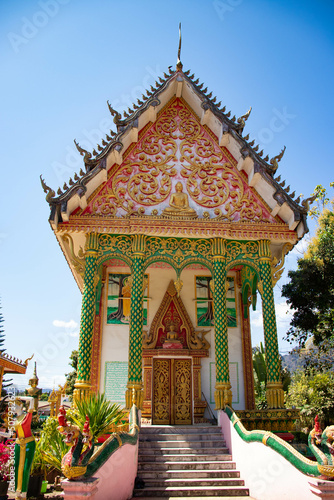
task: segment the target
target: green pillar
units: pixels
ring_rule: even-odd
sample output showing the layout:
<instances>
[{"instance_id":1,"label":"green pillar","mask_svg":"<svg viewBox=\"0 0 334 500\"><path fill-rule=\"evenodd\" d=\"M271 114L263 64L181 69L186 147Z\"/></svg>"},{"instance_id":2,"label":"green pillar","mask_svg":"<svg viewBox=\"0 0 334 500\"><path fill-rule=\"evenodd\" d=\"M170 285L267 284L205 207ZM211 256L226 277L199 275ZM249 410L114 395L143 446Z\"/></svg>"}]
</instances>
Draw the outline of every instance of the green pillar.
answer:
<instances>
[{"instance_id":1,"label":"green pillar","mask_svg":"<svg viewBox=\"0 0 334 500\"><path fill-rule=\"evenodd\" d=\"M98 233L89 233L86 240L85 265L84 288L83 292L80 329L79 350L78 360L77 379L75 385L74 400L78 400L88 395L91 387L90 381L91 371L92 342L94 329L95 307L95 281L97 266L97 257L98 253L99 237Z\"/></svg>"},{"instance_id":2,"label":"green pillar","mask_svg":"<svg viewBox=\"0 0 334 500\"><path fill-rule=\"evenodd\" d=\"M226 292L226 269L225 246L225 240L218 238L214 238L212 247L213 269L214 287L213 294L214 316L215 342L216 375L215 398L216 409L222 409L227 405L232 405L232 395L229 374L228 336L227 325Z\"/></svg>"},{"instance_id":3,"label":"green pillar","mask_svg":"<svg viewBox=\"0 0 334 500\"><path fill-rule=\"evenodd\" d=\"M142 364L142 343L143 321L143 307L144 285L144 269L146 242L146 237L143 235L135 235L133 239L132 248L132 276L131 299L129 339L129 354L128 381L126 395L126 406L129 410L134 402L140 410L143 402Z\"/></svg>"},{"instance_id":4,"label":"green pillar","mask_svg":"<svg viewBox=\"0 0 334 500\"><path fill-rule=\"evenodd\" d=\"M277 329L272 279L271 262L270 241L262 239L259 243L259 261L261 282L259 287L262 297L263 324L264 332L265 348L267 375L266 397L269 408L280 408L284 407L284 394L283 387L280 376L280 362L278 346Z\"/></svg>"}]
</instances>

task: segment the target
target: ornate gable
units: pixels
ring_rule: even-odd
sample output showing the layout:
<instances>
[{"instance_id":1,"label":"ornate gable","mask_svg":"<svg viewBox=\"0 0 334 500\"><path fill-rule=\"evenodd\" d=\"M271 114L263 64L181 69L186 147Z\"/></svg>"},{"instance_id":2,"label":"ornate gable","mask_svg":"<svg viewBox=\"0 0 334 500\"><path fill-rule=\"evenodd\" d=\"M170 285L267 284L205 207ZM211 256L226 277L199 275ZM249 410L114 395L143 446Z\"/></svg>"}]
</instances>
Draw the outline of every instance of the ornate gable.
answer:
<instances>
[{"instance_id":1,"label":"ornate gable","mask_svg":"<svg viewBox=\"0 0 334 500\"><path fill-rule=\"evenodd\" d=\"M258 193L247 184L247 175L236 168L236 161L226 148L219 146L217 139L208 127L201 125L196 115L182 98L173 98L160 113L155 123L150 123L140 132L138 142L130 146L121 165L114 165L109 171L108 179L91 196L85 209L79 209L72 214L76 217L121 217L135 215L151 215L164 217L163 212L169 205L170 196L175 190L176 183L181 182L189 201L189 207L201 218L219 219L234 222L264 222L277 223Z\"/></svg>"}]
</instances>

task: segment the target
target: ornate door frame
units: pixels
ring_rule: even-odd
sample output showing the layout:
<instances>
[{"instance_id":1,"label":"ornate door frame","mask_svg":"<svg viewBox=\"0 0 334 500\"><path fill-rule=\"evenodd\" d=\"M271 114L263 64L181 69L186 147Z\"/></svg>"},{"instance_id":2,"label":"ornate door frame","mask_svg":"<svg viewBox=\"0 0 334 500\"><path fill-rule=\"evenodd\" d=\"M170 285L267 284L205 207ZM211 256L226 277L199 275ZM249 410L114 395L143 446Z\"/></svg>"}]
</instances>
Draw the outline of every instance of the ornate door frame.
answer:
<instances>
[{"instance_id":1,"label":"ornate door frame","mask_svg":"<svg viewBox=\"0 0 334 500\"><path fill-rule=\"evenodd\" d=\"M192 361L191 357L153 357L152 398L152 423L156 425L192 425L193 403L192 378L193 380Z\"/></svg>"},{"instance_id":2,"label":"ornate door frame","mask_svg":"<svg viewBox=\"0 0 334 500\"><path fill-rule=\"evenodd\" d=\"M152 423L153 417L153 408L154 372L154 359L175 359L190 359L191 363L191 393L192 401L191 405L192 409L192 423L200 423L204 422L203 416L206 406L206 402L203 402L201 398L202 393L201 388L201 357L207 357L207 351L196 351L196 353L189 350L171 350L167 353L151 349L153 350L145 350L143 355L144 367L144 372L143 376L144 382L144 399L143 403L142 416L148 423Z\"/></svg>"}]
</instances>

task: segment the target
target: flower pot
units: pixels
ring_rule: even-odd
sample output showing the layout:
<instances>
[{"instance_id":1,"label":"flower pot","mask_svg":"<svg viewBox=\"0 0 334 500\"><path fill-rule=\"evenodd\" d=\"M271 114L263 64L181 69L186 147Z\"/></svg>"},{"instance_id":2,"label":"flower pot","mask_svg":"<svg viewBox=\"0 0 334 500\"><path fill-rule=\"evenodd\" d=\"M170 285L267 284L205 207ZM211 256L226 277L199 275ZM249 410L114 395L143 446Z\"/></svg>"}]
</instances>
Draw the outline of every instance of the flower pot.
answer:
<instances>
[{"instance_id":1,"label":"flower pot","mask_svg":"<svg viewBox=\"0 0 334 500\"><path fill-rule=\"evenodd\" d=\"M44 475L40 474L38 475L34 475L30 476L27 494L27 498L35 497L39 496L41 492L41 488L43 480L43 476Z\"/></svg>"},{"instance_id":2,"label":"flower pot","mask_svg":"<svg viewBox=\"0 0 334 500\"><path fill-rule=\"evenodd\" d=\"M0 483L0 500L7 500L8 496L7 495L9 484L9 482L7 481L1 480Z\"/></svg>"}]
</instances>

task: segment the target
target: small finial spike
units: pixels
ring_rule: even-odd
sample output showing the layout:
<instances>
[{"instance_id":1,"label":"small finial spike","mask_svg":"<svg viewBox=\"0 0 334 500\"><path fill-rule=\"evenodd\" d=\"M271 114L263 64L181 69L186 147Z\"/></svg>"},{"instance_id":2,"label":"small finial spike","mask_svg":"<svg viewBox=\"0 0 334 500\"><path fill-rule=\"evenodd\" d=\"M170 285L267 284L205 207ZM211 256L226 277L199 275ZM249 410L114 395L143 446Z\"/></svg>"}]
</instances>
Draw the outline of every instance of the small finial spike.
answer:
<instances>
[{"instance_id":1,"label":"small finial spike","mask_svg":"<svg viewBox=\"0 0 334 500\"><path fill-rule=\"evenodd\" d=\"M183 67L183 65L181 62L181 45L182 41L181 30L181 21L179 24L179 42L178 53L178 57L176 67L177 70L181 71Z\"/></svg>"}]
</instances>

